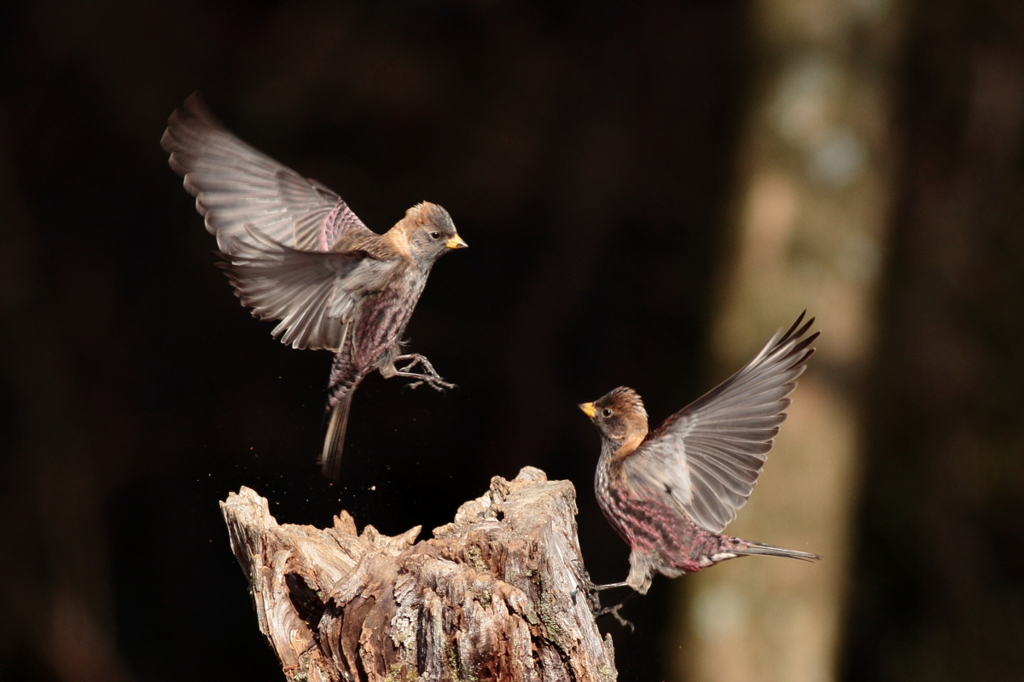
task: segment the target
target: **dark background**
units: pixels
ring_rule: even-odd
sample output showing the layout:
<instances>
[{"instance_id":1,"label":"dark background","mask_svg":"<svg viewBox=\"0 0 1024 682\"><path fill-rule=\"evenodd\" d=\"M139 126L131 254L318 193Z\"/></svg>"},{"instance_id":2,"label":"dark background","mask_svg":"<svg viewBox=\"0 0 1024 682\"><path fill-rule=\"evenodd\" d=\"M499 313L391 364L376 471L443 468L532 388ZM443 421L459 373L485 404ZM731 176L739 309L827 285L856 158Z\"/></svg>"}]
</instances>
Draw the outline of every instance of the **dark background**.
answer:
<instances>
[{"instance_id":1,"label":"dark background","mask_svg":"<svg viewBox=\"0 0 1024 682\"><path fill-rule=\"evenodd\" d=\"M708 384L706 339L715 280L727 256L726 203L733 191L735 147L752 71L749 4L722 0L699 2L109 2L8 3L0 12L0 510L0 679L279 680L282 672L258 631L243 576L230 553L217 502L244 484L267 496L280 521L324 525L342 507L387 534L446 523L459 503L483 493L492 474L513 477L524 464L573 481L579 490L580 539L592 575L599 583L623 579L628 551L600 516L590 488L599 440L575 406L623 383L639 389L655 418L681 406ZM1024 348L1024 246L1021 135L1024 106L1024 11L1013 1L941 1L906 5L893 124L899 163L888 268L879 305L880 351L865 383L866 460L841 676L851 680L1024 679ZM315 464L330 355L287 349L241 307L213 263L214 243L158 144L167 116L195 89L241 138L339 192L369 227L383 232L421 199L445 205L470 247L439 261L407 333L457 390L444 395L371 376L356 393L340 486L323 481ZM659 680L669 674L658 662L672 583L657 579L649 597L629 604L636 636L612 625L621 680ZM995 123L974 120L976 81L989 67L1003 70Z\"/></svg>"}]
</instances>

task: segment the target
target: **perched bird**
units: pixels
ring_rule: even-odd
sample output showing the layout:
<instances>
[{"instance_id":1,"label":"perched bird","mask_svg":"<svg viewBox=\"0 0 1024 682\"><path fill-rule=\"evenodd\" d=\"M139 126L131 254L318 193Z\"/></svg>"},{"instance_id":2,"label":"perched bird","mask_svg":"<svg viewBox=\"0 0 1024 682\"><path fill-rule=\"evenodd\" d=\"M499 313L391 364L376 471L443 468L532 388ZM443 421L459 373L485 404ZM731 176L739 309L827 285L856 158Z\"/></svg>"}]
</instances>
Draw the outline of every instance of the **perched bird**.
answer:
<instances>
[{"instance_id":1,"label":"perched bird","mask_svg":"<svg viewBox=\"0 0 1024 682\"><path fill-rule=\"evenodd\" d=\"M424 355L401 353L400 340L434 263L445 252L466 247L446 209L426 201L411 208L399 222L382 235L368 229L337 194L315 180L305 178L238 139L222 126L194 93L170 118L161 142L173 170L184 177L184 188L193 195L209 232L216 236L222 266L241 301L260 319L281 320L271 333L293 348L331 350L335 355L329 381L328 426L320 461L324 474L336 480L353 392L363 378L376 369L385 377L406 377L441 390L454 386L441 378Z\"/></svg>"},{"instance_id":2,"label":"perched bird","mask_svg":"<svg viewBox=\"0 0 1024 682\"><path fill-rule=\"evenodd\" d=\"M721 534L751 493L790 402L788 398L814 349L809 347L819 333L801 339L813 323L813 318L802 325L803 313L787 332L778 331L751 361L730 378L649 432L647 414L639 395L631 388L619 387L595 401L578 405L600 431L602 446L595 479L595 494L604 515L631 548L629 574L624 582L589 587L596 590L628 586L645 595L655 572L673 578L738 556L763 555L818 560L818 555L771 546Z\"/></svg>"}]
</instances>

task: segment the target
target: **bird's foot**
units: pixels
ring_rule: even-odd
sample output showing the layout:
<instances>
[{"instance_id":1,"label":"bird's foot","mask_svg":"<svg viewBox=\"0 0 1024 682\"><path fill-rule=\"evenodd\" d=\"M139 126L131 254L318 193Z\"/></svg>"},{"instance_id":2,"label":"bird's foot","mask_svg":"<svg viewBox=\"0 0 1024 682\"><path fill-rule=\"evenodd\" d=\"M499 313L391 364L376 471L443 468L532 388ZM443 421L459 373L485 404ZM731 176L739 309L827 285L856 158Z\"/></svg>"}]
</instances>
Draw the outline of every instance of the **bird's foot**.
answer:
<instances>
[{"instance_id":1,"label":"bird's foot","mask_svg":"<svg viewBox=\"0 0 1024 682\"><path fill-rule=\"evenodd\" d=\"M588 573L581 561L575 561L577 569L577 578L581 584L581 589L585 591L588 605L595 620L606 615L612 615L621 626L629 628L631 632L635 631L634 625L620 615L619 611L631 598L637 594L635 591L631 592L617 605L610 607L602 607L599 593L604 590L630 586L625 582L597 585L591 581ZM579 589L574 589L571 595L574 606Z\"/></svg>"},{"instance_id":2,"label":"bird's foot","mask_svg":"<svg viewBox=\"0 0 1024 682\"><path fill-rule=\"evenodd\" d=\"M438 391L442 392L446 389L455 389L456 385L446 381L438 374L426 357L420 354L406 354L396 357L394 362L409 362L403 367L398 368L394 376L415 379L413 383L408 384L408 387L413 389L425 384ZM416 372L410 371L418 365L423 372Z\"/></svg>"},{"instance_id":3,"label":"bird's foot","mask_svg":"<svg viewBox=\"0 0 1024 682\"><path fill-rule=\"evenodd\" d=\"M397 368L401 372L409 372L417 365L421 367L426 374L435 377L440 378L440 376L433 367L428 358L421 354L414 353L410 354L404 354L400 355L395 358L395 363L408 362L404 367Z\"/></svg>"},{"instance_id":4,"label":"bird's foot","mask_svg":"<svg viewBox=\"0 0 1024 682\"><path fill-rule=\"evenodd\" d=\"M631 593L618 605L614 607L603 607L601 603L600 592L606 589L610 589L622 587L630 587L625 583L618 583L603 585L596 585L585 578L580 587L585 594L586 598L587 604L595 620L600 617L612 613L618 621L624 625L629 623L623 620L617 613L619 608L634 596L635 592ZM576 604L576 598L580 591L580 588L573 590L570 596L574 605Z\"/></svg>"},{"instance_id":5,"label":"bird's foot","mask_svg":"<svg viewBox=\"0 0 1024 682\"><path fill-rule=\"evenodd\" d=\"M629 587L628 583L624 582L613 583L604 585L598 585L592 582L586 569L582 561L578 559L573 559L572 562L576 569L576 577L581 584L582 588L589 592L593 592L622 587Z\"/></svg>"},{"instance_id":6,"label":"bird's foot","mask_svg":"<svg viewBox=\"0 0 1024 682\"><path fill-rule=\"evenodd\" d=\"M581 560L573 560L577 570L576 576L580 586L570 594L574 606L576 603L576 599L581 590L585 592L588 606L595 619L611 612L620 622L625 623L617 613L618 608L634 595L630 594L618 607L606 608L601 605L599 593L604 590L630 586L625 582L602 585L596 585L591 580Z\"/></svg>"},{"instance_id":7,"label":"bird's foot","mask_svg":"<svg viewBox=\"0 0 1024 682\"><path fill-rule=\"evenodd\" d=\"M599 595L597 592L590 590L588 585L589 580L578 588L573 589L570 596L574 607L577 602L577 597L581 591L584 593L588 607L595 619L604 609L601 604Z\"/></svg>"},{"instance_id":8,"label":"bird's foot","mask_svg":"<svg viewBox=\"0 0 1024 682\"><path fill-rule=\"evenodd\" d=\"M634 624L624 618L619 614L619 610L626 604L633 595L629 595L620 603L612 607L606 607L594 614L595 620L605 615L612 615L621 626L629 628L630 632L634 632L635 628Z\"/></svg>"}]
</instances>

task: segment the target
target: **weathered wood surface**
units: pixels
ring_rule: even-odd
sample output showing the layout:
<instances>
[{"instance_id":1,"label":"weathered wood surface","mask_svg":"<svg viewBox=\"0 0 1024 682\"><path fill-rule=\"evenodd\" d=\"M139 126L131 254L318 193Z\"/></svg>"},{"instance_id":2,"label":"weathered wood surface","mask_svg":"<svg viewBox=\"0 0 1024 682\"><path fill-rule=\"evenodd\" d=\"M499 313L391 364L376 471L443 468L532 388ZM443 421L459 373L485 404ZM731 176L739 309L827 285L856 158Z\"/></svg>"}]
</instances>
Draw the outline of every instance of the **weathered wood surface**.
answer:
<instances>
[{"instance_id":1,"label":"weathered wood surface","mask_svg":"<svg viewBox=\"0 0 1024 682\"><path fill-rule=\"evenodd\" d=\"M569 481L548 481L543 471L526 466L512 482L496 476L486 494L459 507L454 522L435 529L433 539L416 542L420 527L389 538L367 525L359 535L352 517L343 510L328 529L280 524L270 515L267 500L245 487L221 503L233 551L250 581L260 628L280 658L287 679L313 682L361 680L466 680L606 682L616 679L611 638L602 640L583 592L573 596L581 581L582 563L575 525L575 490Z\"/></svg>"}]
</instances>

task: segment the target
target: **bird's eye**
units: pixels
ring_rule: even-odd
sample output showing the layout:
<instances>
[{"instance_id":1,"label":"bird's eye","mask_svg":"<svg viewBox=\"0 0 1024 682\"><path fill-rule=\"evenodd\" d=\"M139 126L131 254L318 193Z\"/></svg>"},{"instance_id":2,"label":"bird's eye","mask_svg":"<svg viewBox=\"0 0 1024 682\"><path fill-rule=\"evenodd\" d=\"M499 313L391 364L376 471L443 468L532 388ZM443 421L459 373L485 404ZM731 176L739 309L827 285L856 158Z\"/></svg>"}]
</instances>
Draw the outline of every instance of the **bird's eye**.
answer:
<instances>
[{"instance_id":1,"label":"bird's eye","mask_svg":"<svg viewBox=\"0 0 1024 682\"><path fill-rule=\"evenodd\" d=\"M429 233L429 235L432 240L436 240L440 239L440 233L436 231L433 231Z\"/></svg>"},{"instance_id":2,"label":"bird's eye","mask_svg":"<svg viewBox=\"0 0 1024 682\"><path fill-rule=\"evenodd\" d=\"M605 407L602 411L602 415L606 418L611 417L613 413L611 409Z\"/></svg>"}]
</instances>

